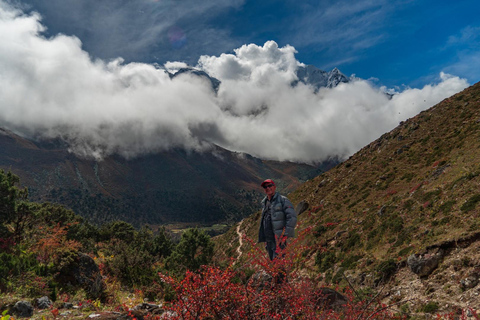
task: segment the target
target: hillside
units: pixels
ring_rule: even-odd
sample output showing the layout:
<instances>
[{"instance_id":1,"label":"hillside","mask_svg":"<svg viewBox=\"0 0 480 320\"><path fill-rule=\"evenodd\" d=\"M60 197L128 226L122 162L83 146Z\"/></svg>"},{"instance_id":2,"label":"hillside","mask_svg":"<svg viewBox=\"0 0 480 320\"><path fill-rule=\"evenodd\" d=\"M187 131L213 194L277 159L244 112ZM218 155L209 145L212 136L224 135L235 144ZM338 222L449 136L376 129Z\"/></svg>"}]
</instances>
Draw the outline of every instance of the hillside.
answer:
<instances>
[{"instance_id":1,"label":"hillside","mask_svg":"<svg viewBox=\"0 0 480 320\"><path fill-rule=\"evenodd\" d=\"M147 155L129 160L116 156L105 158L102 162L80 158L69 152L66 145L58 141L31 141L6 130L0 129L0 169L9 170L20 177L21 184L29 188L29 199L42 202L46 201L63 204L72 209L78 214L98 224L118 219L124 220L137 226L144 224L212 225L217 223L228 224L239 220L257 209L260 196L258 183L267 177L274 177L279 180L281 189L287 192L293 190L302 182L318 174L322 170L312 166L292 163L261 160L245 154L236 153L217 147L210 152L198 153L179 150Z\"/></svg>"},{"instance_id":2,"label":"hillside","mask_svg":"<svg viewBox=\"0 0 480 320\"><path fill-rule=\"evenodd\" d=\"M386 303L395 304L410 312L418 312L429 308L448 311L471 307L478 310L480 267L480 215L480 131L480 82L443 101L437 105L400 124L393 130L383 135L334 168L308 181L288 196L296 206L301 200L309 203L309 210L300 216L298 231L314 226L301 242L309 248L304 251L303 272L321 275L322 283L337 283L344 287L348 285L343 274L357 290L376 290ZM238 235L235 227L217 239L218 257L237 256ZM259 211L241 223L239 231L256 240L260 215ZM432 268L414 274L412 266L415 259L430 261ZM248 245L244 241L241 250L248 251Z\"/></svg>"}]
</instances>

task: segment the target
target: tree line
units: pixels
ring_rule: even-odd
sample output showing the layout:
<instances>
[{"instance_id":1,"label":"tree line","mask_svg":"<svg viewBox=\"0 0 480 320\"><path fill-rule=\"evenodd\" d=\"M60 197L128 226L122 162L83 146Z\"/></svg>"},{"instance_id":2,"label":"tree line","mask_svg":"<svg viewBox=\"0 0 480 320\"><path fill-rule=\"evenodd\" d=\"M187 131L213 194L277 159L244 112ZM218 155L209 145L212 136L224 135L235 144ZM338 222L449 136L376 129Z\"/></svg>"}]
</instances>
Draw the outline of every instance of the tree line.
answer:
<instances>
[{"instance_id":1,"label":"tree line","mask_svg":"<svg viewBox=\"0 0 480 320\"><path fill-rule=\"evenodd\" d=\"M104 279L126 290L142 290L147 298L153 299L159 296L165 296L167 290L158 277L159 272L180 276L187 270L198 270L200 266L211 263L214 250L214 244L206 233L197 229L189 229L183 233L179 241L174 241L171 235L163 227L156 231L146 226L136 230L130 223L122 221L113 221L100 225L93 224L60 204L31 202L28 198L28 189L19 187L20 178L13 173L0 170L0 292L14 292L22 296L31 296L48 295L54 300L61 294L74 294L80 289L62 280L62 270L74 264L80 253L85 254L94 259ZM107 290L101 299L111 299L115 294Z\"/></svg>"}]
</instances>

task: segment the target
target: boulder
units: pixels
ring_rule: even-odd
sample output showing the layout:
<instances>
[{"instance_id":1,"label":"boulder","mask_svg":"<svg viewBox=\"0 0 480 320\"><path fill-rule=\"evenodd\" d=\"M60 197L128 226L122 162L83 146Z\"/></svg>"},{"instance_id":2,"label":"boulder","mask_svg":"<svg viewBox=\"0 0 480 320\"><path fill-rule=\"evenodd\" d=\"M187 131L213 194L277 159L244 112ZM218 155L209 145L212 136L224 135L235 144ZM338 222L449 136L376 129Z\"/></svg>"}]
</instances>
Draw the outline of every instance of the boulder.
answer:
<instances>
[{"instance_id":1,"label":"boulder","mask_svg":"<svg viewBox=\"0 0 480 320\"><path fill-rule=\"evenodd\" d=\"M301 201L295 208L295 212L296 212L298 216L308 209L309 207L309 206L308 202L304 201Z\"/></svg>"},{"instance_id":2,"label":"boulder","mask_svg":"<svg viewBox=\"0 0 480 320\"><path fill-rule=\"evenodd\" d=\"M476 272L475 271L468 274L468 276L466 278L461 280L460 283L463 290L465 290L473 288L477 286L479 282L480 275Z\"/></svg>"},{"instance_id":3,"label":"boulder","mask_svg":"<svg viewBox=\"0 0 480 320\"><path fill-rule=\"evenodd\" d=\"M416 274L421 277L427 277L436 269L443 258L445 253L441 248L432 253L420 254L413 254L409 256L407 260L407 264L412 272Z\"/></svg>"},{"instance_id":4,"label":"boulder","mask_svg":"<svg viewBox=\"0 0 480 320\"><path fill-rule=\"evenodd\" d=\"M66 302L63 304L63 308L66 309L72 309L74 307L73 303Z\"/></svg>"},{"instance_id":5,"label":"boulder","mask_svg":"<svg viewBox=\"0 0 480 320\"><path fill-rule=\"evenodd\" d=\"M148 303L143 303L134 307L133 310L139 311L144 313L145 314L161 315L164 311L161 305L152 304Z\"/></svg>"},{"instance_id":6,"label":"boulder","mask_svg":"<svg viewBox=\"0 0 480 320\"><path fill-rule=\"evenodd\" d=\"M332 309L337 310L343 308L348 302L345 296L334 290L330 288L322 287L317 290L316 294L317 300L316 298L316 303L323 309Z\"/></svg>"},{"instance_id":7,"label":"boulder","mask_svg":"<svg viewBox=\"0 0 480 320\"><path fill-rule=\"evenodd\" d=\"M19 317L32 317L34 309L31 303L27 301L18 301L14 306L14 313Z\"/></svg>"},{"instance_id":8,"label":"boulder","mask_svg":"<svg viewBox=\"0 0 480 320\"><path fill-rule=\"evenodd\" d=\"M100 271L93 258L83 253L78 253L78 255L68 263L64 264L59 271L56 279L61 286L64 286L84 289L89 299L99 299L103 300L105 297L105 286Z\"/></svg>"},{"instance_id":9,"label":"boulder","mask_svg":"<svg viewBox=\"0 0 480 320\"><path fill-rule=\"evenodd\" d=\"M51 300L46 296L44 296L36 300L36 304L37 308L42 309L46 309L50 308L53 304Z\"/></svg>"}]
</instances>

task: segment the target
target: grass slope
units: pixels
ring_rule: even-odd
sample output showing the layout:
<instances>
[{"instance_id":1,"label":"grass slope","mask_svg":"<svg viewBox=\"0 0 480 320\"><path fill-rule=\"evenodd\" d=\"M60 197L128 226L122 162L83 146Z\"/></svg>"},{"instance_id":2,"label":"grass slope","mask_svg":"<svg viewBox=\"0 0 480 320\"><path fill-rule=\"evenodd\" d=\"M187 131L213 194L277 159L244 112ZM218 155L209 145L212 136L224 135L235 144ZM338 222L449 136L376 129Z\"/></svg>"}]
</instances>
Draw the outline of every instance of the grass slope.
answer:
<instances>
[{"instance_id":1,"label":"grass slope","mask_svg":"<svg viewBox=\"0 0 480 320\"><path fill-rule=\"evenodd\" d=\"M354 285L374 287L378 286L382 279L391 278L390 287L406 285L402 280L420 281L418 292L423 300L434 299L461 304L467 302L465 290L459 286L460 280L473 270L480 267L480 258L471 250L462 255L459 250L476 247L480 226L480 105L480 82L406 121L363 148L343 163L307 182L288 196L295 205L301 201L309 202L310 209L300 217L299 231L308 226L314 226L312 230L302 241L308 247L303 254L303 268L309 272L320 274L323 282L345 284L344 273ZM413 253L430 253L439 248L446 250L447 256L437 270L427 279L420 279L406 268L406 259ZM217 239L218 257L235 256L239 238L234 227L228 232ZM260 216L258 212L243 221L241 231L255 240ZM458 269L458 259L468 261L463 268ZM445 283L450 283L450 292L446 295ZM413 296L413 292L406 292L400 297ZM428 291L427 287L435 287L437 291ZM434 286L435 281L441 284Z\"/></svg>"}]
</instances>

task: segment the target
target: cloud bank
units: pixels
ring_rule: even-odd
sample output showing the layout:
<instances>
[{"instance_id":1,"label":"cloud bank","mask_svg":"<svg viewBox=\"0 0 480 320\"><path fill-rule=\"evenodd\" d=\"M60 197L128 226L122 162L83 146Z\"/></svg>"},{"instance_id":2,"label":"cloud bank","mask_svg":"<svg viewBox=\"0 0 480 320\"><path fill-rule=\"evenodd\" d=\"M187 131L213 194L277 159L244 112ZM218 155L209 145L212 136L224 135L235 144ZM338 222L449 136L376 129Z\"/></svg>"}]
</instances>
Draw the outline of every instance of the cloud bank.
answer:
<instances>
[{"instance_id":1,"label":"cloud bank","mask_svg":"<svg viewBox=\"0 0 480 320\"><path fill-rule=\"evenodd\" d=\"M228 30L221 28L213 29L209 22L213 18L231 10L235 10L243 5L244 0L210 0L206 1L186 0L179 1L173 0L80 0L12 0L20 3L27 8L33 8L45 14L45 23L58 30L47 30L48 34L55 34L60 30L64 33L77 36L84 41L83 45L92 56L107 59L115 58L120 56L128 61L148 61L161 60L162 55L177 56L181 55L182 59L187 59L189 63L193 63L199 58L194 52L207 52L211 54L221 52L225 48L232 48L233 43Z\"/></svg>"},{"instance_id":2,"label":"cloud bank","mask_svg":"<svg viewBox=\"0 0 480 320\"><path fill-rule=\"evenodd\" d=\"M302 83L292 88L291 83L296 79L295 70L301 63L295 59L295 49L290 46L280 47L271 40L260 46L252 44L241 46L231 54L200 57L196 67L222 81L217 93L207 79L189 74L182 74L171 79L164 69L145 63L124 63L120 58L113 61L92 60L77 37L60 35L48 38L42 35L44 30L39 14L28 15L0 1L0 126L25 136L40 139L60 138L69 143L71 151L79 155L98 159L116 153L128 158L148 153L180 148L191 150L207 151L213 143L233 151L245 152L261 158L305 162L317 162L332 157L347 157L384 133L391 130L401 121L413 116L468 86L467 80L441 73L439 82L419 89L406 89L389 99L382 88L377 88L367 81L359 79L332 89L316 90ZM164 67L174 71L185 66L182 62L171 61Z\"/></svg>"}]
</instances>

